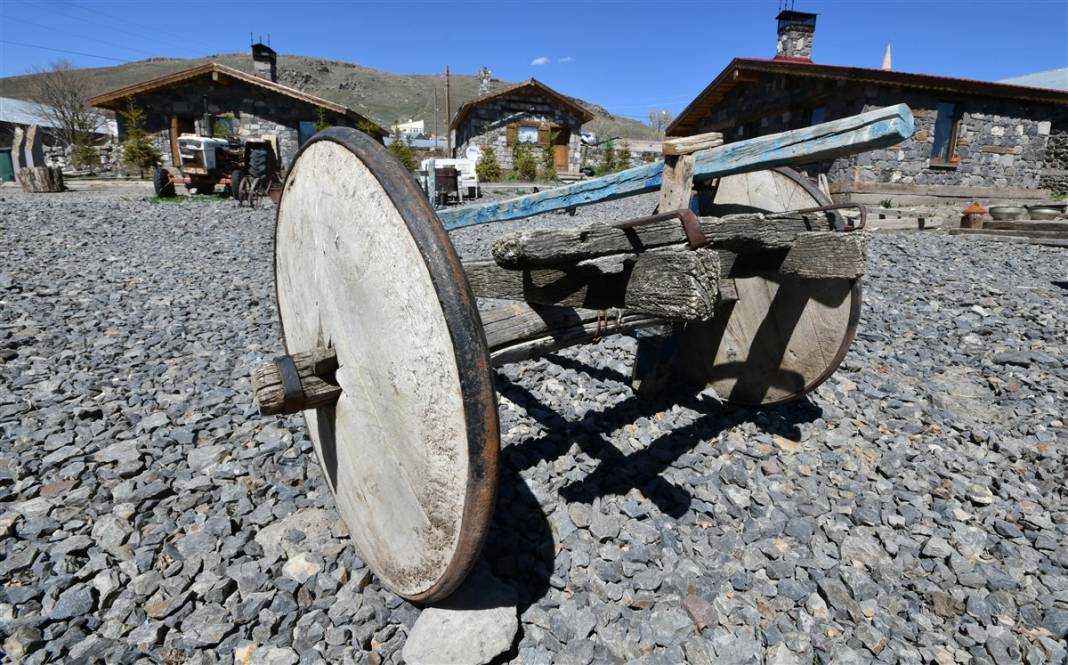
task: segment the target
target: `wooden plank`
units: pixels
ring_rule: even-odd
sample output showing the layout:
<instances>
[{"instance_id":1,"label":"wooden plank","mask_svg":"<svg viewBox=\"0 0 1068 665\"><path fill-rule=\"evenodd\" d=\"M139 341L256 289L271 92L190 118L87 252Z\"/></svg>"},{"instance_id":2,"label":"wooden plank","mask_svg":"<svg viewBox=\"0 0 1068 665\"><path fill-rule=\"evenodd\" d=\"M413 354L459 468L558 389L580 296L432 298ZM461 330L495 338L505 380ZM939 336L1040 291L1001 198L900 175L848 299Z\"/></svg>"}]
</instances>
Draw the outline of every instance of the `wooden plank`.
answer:
<instances>
[{"instance_id":1,"label":"wooden plank","mask_svg":"<svg viewBox=\"0 0 1068 665\"><path fill-rule=\"evenodd\" d=\"M1032 231L1061 232L1068 235L1068 221L1059 221L1055 220L1045 221L1029 221L1025 220L1009 221L995 221L987 221L983 223L982 229Z\"/></svg>"},{"instance_id":2,"label":"wooden plank","mask_svg":"<svg viewBox=\"0 0 1068 665\"><path fill-rule=\"evenodd\" d=\"M691 154L672 156L665 157L659 203L659 210L663 212L689 208L693 189L693 178L695 167L695 156Z\"/></svg>"},{"instance_id":3,"label":"wooden plank","mask_svg":"<svg viewBox=\"0 0 1068 665\"><path fill-rule=\"evenodd\" d=\"M679 220L669 220L626 229L605 225L595 225L565 229L533 229L503 236L493 244L492 253L494 260L503 267L518 269L545 267L570 262L577 262L605 255L643 251L659 247L684 243L686 236ZM824 213L766 215L759 213L744 214L701 218L701 226L712 247L744 251L790 248L799 233L830 228Z\"/></svg>"},{"instance_id":4,"label":"wooden plank","mask_svg":"<svg viewBox=\"0 0 1068 665\"><path fill-rule=\"evenodd\" d=\"M705 179L769 168L780 165L822 161L896 144L912 135L914 125L911 111L905 103L810 127L728 144L695 153L695 179ZM657 190L662 185L663 161L622 171L618 173L535 194L504 201L441 211L438 216L447 229L522 218L542 213L600 202Z\"/></svg>"},{"instance_id":5,"label":"wooden plank","mask_svg":"<svg viewBox=\"0 0 1068 665\"><path fill-rule=\"evenodd\" d=\"M706 249L693 250L651 252L626 257L614 272L597 265L573 265L562 269L508 270L489 260L463 262L470 286L477 296L517 300L540 305L560 305L596 309L621 308L674 320L704 320L712 316L719 299L719 256L715 251Z\"/></svg>"},{"instance_id":6,"label":"wooden plank","mask_svg":"<svg viewBox=\"0 0 1068 665\"><path fill-rule=\"evenodd\" d=\"M664 324L661 319L644 314L623 310L599 310L567 307L533 306L519 301L481 313L492 364L498 367L505 364L531 359L565 347L596 341L598 338Z\"/></svg>"},{"instance_id":7,"label":"wooden plank","mask_svg":"<svg viewBox=\"0 0 1068 665\"><path fill-rule=\"evenodd\" d=\"M1068 231L1056 230L1041 231L1037 230L1019 229L1010 229L990 228L985 225L979 229L964 228L952 229L952 232L956 234L979 234L993 236L1010 236L1034 238L1068 240Z\"/></svg>"},{"instance_id":8,"label":"wooden plank","mask_svg":"<svg viewBox=\"0 0 1068 665\"><path fill-rule=\"evenodd\" d=\"M662 153L666 156L691 154L697 151L717 147L723 144L723 135L719 132L709 132L687 137L665 139L662 144Z\"/></svg>"}]
</instances>

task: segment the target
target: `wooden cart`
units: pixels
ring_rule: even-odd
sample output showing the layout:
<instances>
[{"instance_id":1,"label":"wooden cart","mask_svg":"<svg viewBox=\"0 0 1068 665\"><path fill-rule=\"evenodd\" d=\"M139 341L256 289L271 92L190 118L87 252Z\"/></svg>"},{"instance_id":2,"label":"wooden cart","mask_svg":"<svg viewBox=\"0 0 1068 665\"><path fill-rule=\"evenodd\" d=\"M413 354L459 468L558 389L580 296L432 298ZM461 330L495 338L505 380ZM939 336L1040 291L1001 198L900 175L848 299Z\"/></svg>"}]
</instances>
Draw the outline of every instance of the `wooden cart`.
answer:
<instances>
[{"instance_id":1,"label":"wooden cart","mask_svg":"<svg viewBox=\"0 0 1068 665\"><path fill-rule=\"evenodd\" d=\"M815 388L837 368L853 337L859 315L867 238L823 194L784 165L818 161L895 144L913 134L909 107L900 105L796 131L727 144L714 134L665 142L665 161L507 201L435 212L409 174L381 145L357 131L333 127L304 144L285 181L275 228L276 292L287 354L253 371L256 399L263 415L302 412L340 511L362 556L384 585L412 601L434 601L451 593L470 571L489 528L496 493L499 435L492 367L614 334L641 331L633 381L642 392L667 386L712 387L724 400L758 406L793 399ZM499 238L489 259L460 263L447 230L519 218L660 190L660 215L571 229L530 229ZM479 314L475 297L505 298L512 304Z\"/></svg>"}]
</instances>

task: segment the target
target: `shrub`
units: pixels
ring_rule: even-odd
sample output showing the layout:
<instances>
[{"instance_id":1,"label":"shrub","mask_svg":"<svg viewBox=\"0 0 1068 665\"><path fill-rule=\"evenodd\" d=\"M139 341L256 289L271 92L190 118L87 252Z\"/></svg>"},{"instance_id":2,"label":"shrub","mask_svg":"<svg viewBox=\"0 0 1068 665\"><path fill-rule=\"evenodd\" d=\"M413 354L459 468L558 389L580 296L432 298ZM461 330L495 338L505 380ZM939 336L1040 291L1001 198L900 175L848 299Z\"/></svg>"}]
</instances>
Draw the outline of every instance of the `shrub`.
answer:
<instances>
[{"instance_id":1,"label":"shrub","mask_svg":"<svg viewBox=\"0 0 1068 665\"><path fill-rule=\"evenodd\" d=\"M151 142L145 129L145 112L137 107L132 98L128 97L126 103L126 108L119 113L126 124L127 140L124 145L122 156L122 162L128 166L139 170L140 176L144 177L145 169L155 167L160 162L160 154Z\"/></svg>"},{"instance_id":2,"label":"shrub","mask_svg":"<svg viewBox=\"0 0 1068 665\"><path fill-rule=\"evenodd\" d=\"M494 151L492 147L488 145L481 146L481 154L476 165L476 174L481 182L495 182L501 180L501 168L498 162Z\"/></svg>"},{"instance_id":3,"label":"shrub","mask_svg":"<svg viewBox=\"0 0 1068 665\"><path fill-rule=\"evenodd\" d=\"M630 167L632 159L632 155L628 143L624 141L621 145L619 150L615 156L615 170L617 171L626 169Z\"/></svg>"},{"instance_id":4,"label":"shrub","mask_svg":"<svg viewBox=\"0 0 1068 665\"><path fill-rule=\"evenodd\" d=\"M602 150L601 161L597 169L599 175L602 175L612 173L615 169L616 160L614 147L611 141L608 141Z\"/></svg>"},{"instance_id":5,"label":"shrub","mask_svg":"<svg viewBox=\"0 0 1068 665\"><path fill-rule=\"evenodd\" d=\"M530 144L516 143L513 149L513 170L517 179L524 181L532 181L537 178L538 170L538 160L535 156Z\"/></svg>"},{"instance_id":6,"label":"shrub","mask_svg":"<svg viewBox=\"0 0 1068 665\"><path fill-rule=\"evenodd\" d=\"M409 171L414 171L418 166L414 148L412 146L410 137L406 136L402 136L398 128L395 127L391 135L392 140L388 148L391 154Z\"/></svg>"},{"instance_id":7,"label":"shrub","mask_svg":"<svg viewBox=\"0 0 1068 665\"><path fill-rule=\"evenodd\" d=\"M314 127L315 131L319 132L331 126L327 119L326 110L322 107L317 107L317 115Z\"/></svg>"},{"instance_id":8,"label":"shrub","mask_svg":"<svg viewBox=\"0 0 1068 665\"><path fill-rule=\"evenodd\" d=\"M76 168L85 168L91 171L100 164L99 155L94 145L92 132L93 124L92 120L86 119L77 123L78 127L74 137L74 142L71 147L71 163Z\"/></svg>"}]
</instances>

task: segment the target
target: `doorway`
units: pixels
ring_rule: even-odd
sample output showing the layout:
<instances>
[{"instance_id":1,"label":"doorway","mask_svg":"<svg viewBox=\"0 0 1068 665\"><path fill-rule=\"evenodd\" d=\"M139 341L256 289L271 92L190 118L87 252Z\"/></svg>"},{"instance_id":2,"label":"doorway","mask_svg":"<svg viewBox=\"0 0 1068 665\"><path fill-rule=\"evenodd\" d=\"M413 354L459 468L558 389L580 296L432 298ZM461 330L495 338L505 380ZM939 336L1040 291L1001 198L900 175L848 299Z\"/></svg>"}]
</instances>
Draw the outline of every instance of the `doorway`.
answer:
<instances>
[{"instance_id":1,"label":"doorway","mask_svg":"<svg viewBox=\"0 0 1068 665\"><path fill-rule=\"evenodd\" d=\"M552 133L553 155L554 168L557 173L565 173L569 172L569 152L570 130L564 129L557 129Z\"/></svg>"},{"instance_id":2,"label":"doorway","mask_svg":"<svg viewBox=\"0 0 1068 665\"><path fill-rule=\"evenodd\" d=\"M195 133L195 118L178 116L175 115L170 117L170 142L172 154L172 164L176 167L180 167L181 163L181 159L178 144L178 137L184 133Z\"/></svg>"}]
</instances>

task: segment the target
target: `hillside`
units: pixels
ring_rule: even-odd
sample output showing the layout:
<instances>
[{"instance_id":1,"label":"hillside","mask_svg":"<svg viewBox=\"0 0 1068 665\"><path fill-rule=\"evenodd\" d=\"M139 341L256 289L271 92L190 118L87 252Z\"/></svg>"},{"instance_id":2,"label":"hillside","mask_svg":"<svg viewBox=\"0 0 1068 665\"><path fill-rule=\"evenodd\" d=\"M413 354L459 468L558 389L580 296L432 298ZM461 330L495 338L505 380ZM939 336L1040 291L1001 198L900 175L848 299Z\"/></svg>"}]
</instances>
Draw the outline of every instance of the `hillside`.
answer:
<instances>
[{"instance_id":1,"label":"hillside","mask_svg":"<svg viewBox=\"0 0 1068 665\"><path fill-rule=\"evenodd\" d=\"M425 119L429 125L434 116L444 125L444 97L442 76L395 74L341 61L302 56L278 55L279 82L345 105L387 126L410 118ZM87 78L93 95L213 61L245 71L252 72L252 61L248 53L218 55L189 59L156 58L113 66L78 70ZM603 107L575 98L597 116L584 127L601 137L654 138L652 128L634 120L612 115ZM452 74L452 110L477 96L478 80L473 75ZM30 95L33 74L0 79L0 96L25 99ZM494 86L507 86L512 82L495 80ZM435 94L438 112L435 116Z\"/></svg>"}]
</instances>

